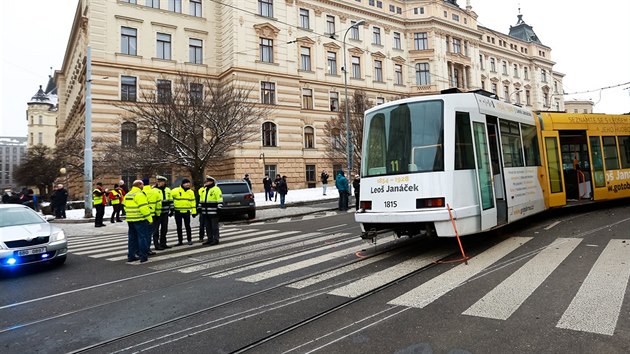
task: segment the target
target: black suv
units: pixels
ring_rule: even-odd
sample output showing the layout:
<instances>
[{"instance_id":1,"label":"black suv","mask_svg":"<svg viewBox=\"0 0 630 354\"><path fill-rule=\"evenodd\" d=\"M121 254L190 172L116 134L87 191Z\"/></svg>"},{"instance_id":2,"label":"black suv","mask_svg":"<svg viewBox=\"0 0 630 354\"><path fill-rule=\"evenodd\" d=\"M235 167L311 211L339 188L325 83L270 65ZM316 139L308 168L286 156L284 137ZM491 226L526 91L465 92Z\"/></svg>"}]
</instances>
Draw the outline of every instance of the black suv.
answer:
<instances>
[{"instance_id":1,"label":"black suv","mask_svg":"<svg viewBox=\"0 0 630 354\"><path fill-rule=\"evenodd\" d=\"M246 213L249 219L254 219L256 215L256 207L253 193L250 188L247 182L243 180L223 180L217 181L216 185L222 190L223 204L219 211L219 215L233 215L244 214Z\"/></svg>"}]
</instances>

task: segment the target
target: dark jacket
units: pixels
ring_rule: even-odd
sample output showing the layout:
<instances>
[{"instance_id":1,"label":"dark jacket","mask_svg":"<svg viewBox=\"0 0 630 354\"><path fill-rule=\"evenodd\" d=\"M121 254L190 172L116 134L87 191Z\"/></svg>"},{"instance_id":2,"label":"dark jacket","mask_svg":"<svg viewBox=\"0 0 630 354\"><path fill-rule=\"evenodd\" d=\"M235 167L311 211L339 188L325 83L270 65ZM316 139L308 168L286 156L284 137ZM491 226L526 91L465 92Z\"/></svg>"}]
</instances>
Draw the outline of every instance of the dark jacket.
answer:
<instances>
[{"instance_id":1,"label":"dark jacket","mask_svg":"<svg viewBox=\"0 0 630 354\"><path fill-rule=\"evenodd\" d=\"M320 177L322 184L328 184L329 175L326 173L322 172Z\"/></svg>"},{"instance_id":2,"label":"dark jacket","mask_svg":"<svg viewBox=\"0 0 630 354\"><path fill-rule=\"evenodd\" d=\"M288 192L288 186L285 179L281 179L277 182L276 187L277 192L281 194L282 195L286 195Z\"/></svg>"},{"instance_id":3,"label":"dark jacket","mask_svg":"<svg viewBox=\"0 0 630 354\"><path fill-rule=\"evenodd\" d=\"M341 173L339 173L336 178L336 182L335 185L339 192L349 192L349 189L348 182L345 176Z\"/></svg>"},{"instance_id":4,"label":"dark jacket","mask_svg":"<svg viewBox=\"0 0 630 354\"><path fill-rule=\"evenodd\" d=\"M355 178L352 183L352 185L354 189L354 194L358 196L360 193L360 178Z\"/></svg>"},{"instance_id":5,"label":"dark jacket","mask_svg":"<svg viewBox=\"0 0 630 354\"><path fill-rule=\"evenodd\" d=\"M52 204L56 207L64 207L67 203L68 197L68 193L66 189L64 188L60 189L57 189L53 194L51 197L52 201Z\"/></svg>"},{"instance_id":6,"label":"dark jacket","mask_svg":"<svg viewBox=\"0 0 630 354\"><path fill-rule=\"evenodd\" d=\"M264 178L262 184L263 182L264 189L267 191L271 190L272 185L272 181L271 179L267 177L268 178Z\"/></svg>"}]
</instances>

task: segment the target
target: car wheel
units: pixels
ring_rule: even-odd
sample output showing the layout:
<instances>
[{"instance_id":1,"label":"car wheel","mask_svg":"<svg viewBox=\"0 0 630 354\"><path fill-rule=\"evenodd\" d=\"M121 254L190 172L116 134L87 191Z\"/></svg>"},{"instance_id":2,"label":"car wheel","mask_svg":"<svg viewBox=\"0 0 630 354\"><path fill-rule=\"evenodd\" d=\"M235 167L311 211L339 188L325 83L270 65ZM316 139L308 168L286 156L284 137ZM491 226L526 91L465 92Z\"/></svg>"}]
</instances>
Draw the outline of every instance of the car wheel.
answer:
<instances>
[{"instance_id":1,"label":"car wheel","mask_svg":"<svg viewBox=\"0 0 630 354\"><path fill-rule=\"evenodd\" d=\"M66 260L67 256L65 255L56 258L52 260L52 264L55 266L60 266L64 264Z\"/></svg>"},{"instance_id":2,"label":"car wheel","mask_svg":"<svg viewBox=\"0 0 630 354\"><path fill-rule=\"evenodd\" d=\"M255 210L253 211L249 211L248 214L248 219L255 219L256 215L256 211Z\"/></svg>"}]
</instances>

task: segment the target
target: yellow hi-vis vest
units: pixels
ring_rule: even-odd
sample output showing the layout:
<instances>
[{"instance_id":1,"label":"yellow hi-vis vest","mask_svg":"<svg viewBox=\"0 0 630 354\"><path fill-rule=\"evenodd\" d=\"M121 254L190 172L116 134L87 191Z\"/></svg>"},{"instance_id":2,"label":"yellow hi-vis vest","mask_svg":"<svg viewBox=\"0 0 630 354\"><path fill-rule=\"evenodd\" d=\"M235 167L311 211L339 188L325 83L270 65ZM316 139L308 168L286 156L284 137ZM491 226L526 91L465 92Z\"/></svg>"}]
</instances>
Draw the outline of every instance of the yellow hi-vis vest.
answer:
<instances>
[{"instance_id":1,"label":"yellow hi-vis vest","mask_svg":"<svg viewBox=\"0 0 630 354\"><path fill-rule=\"evenodd\" d=\"M143 191L139 188L134 186L129 192L125 195L123 204L124 204L126 212L126 222L138 222L146 220L150 223L152 223L152 218L151 211L149 206L147 197Z\"/></svg>"},{"instance_id":2,"label":"yellow hi-vis vest","mask_svg":"<svg viewBox=\"0 0 630 354\"><path fill-rule=\"evenodd\" d=\"M99 190L101 189L94 189L93 192L93 204L94 206L98 205L103 204L103 194L106 192ZM100 192L100 196L99 194Z\"/></svg>"},{"instance_id":3,"label":"yellow hi-vis vest","mask_svg":"<svg viewBox=\"0 0 630 354\"><path fill-rule=\"evenodd\" d=\"M156 213L156 208L159 196L157 194L155 190L151 188L152 187L148 185L144 185L143 191L147 197L148 203L151 210L151 216L152 216L160 215Z\"/></svg>"},{"instance_id":4,"label":"yellow hi-vis vest","mask_svg":"<svg viewBox=\"0 0 630 354\"><path fill-rule=\"evenodd\" d=\"M120 204L120 192L119 194L116 190L112 190L111 193L113 197L112 199L111 197L111 204L114 205Z\"/></svg>"},{"instance_id":5,"label":"yellow hi-vis vest","mask_svg":"<svg viewBox=\"0 0 630 354\"><path fill-rule=\"evenodd\" d=\"M198 209L200 210L200 214L205 215L217 215L219 205L222 203L222 192L220 188L215 185L210 188L205 187L199 188L199 204Z\"/></svg>"},{"instance_id":6,"label":"yellow hi-vis vest","mask_svg":"<svg viewBox=\"0 0 630 354\"><path fill-rule=\"evenodd\" d=\"M174 208L176 212L196 214L196 205L195 194L192 189L184 190L181 186L175 188L171 191L172 199L173 197Z\"/></svg>"},{"instance_id":7,"label":"yellow hi-vis vest","mask_svg":"<svg viewBox=\"0 0 630 354\"><path fill-rule=\"evenodd\" d=\"M174 208L173 203L173 199L171 189L168 187L164 187L164 190L158 187L153 188L154 192L158 197L155 210L157 215L168 214Z\"/></svg>"}]
</instances>

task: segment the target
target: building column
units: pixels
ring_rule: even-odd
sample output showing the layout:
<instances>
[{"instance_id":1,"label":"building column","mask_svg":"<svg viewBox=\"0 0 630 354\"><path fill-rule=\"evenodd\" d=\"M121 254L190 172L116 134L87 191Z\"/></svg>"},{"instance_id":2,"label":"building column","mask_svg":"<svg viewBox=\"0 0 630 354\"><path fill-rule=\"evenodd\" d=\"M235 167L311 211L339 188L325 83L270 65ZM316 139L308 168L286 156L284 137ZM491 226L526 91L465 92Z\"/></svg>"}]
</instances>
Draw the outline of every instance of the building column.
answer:
<instances>
[{"instance_id":1,"label":"building column","mask_svg":"<svg viewBox=\"0 0 630 354\"><path fill-rule=\"evenodd\" d=\"M463 74L462 72L463 78L463 88L466 90L468 90L468 68L469 67L465 66L463 68Z\"/></svg>"},{"instance_id":2,"label":"building column","mask_svg":"<svg viewBox=\"0 0 630 354\"><path fill-rule=\"evenodd\" d=\"M451 82L450 84L455 87L457 87L457 83L455 75L455 69L454 64L455 63L451 62L451 73L450 78L451 76Z\"/></svg>"}]
</instances>

